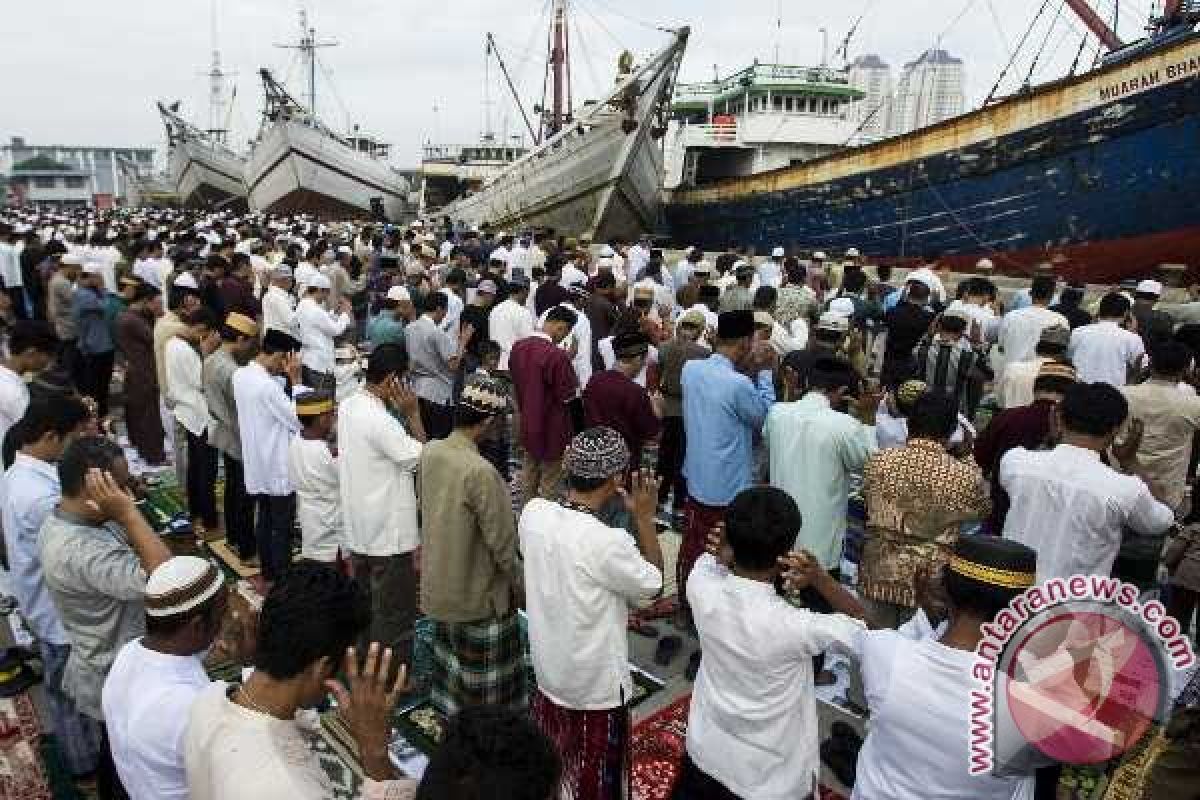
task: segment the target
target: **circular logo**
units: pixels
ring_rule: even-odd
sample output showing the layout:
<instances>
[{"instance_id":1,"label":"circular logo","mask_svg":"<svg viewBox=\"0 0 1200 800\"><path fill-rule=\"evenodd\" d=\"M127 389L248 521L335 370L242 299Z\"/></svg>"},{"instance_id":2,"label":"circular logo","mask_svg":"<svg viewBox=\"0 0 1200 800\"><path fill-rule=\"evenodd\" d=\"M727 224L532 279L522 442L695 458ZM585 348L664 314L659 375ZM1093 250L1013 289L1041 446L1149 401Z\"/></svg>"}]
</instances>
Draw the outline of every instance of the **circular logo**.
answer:
<instances>
[{"instance_id":1,"label":"circular logo","mask_svg":"<svg viewBox=\"0 0 1200 800\"><path fill-rule=\"evenodd\" d=\"M1009 712L1021 736L1045 756L1069 764L1093 764L1113 759L1136 745L1165 706L1168 687L1167 669L1158 644L1131 613L1109 604L1085 601L1063 605L1030 622L1014 640L1004 658L1005 692Z\"/></svg>"}]
</instances>

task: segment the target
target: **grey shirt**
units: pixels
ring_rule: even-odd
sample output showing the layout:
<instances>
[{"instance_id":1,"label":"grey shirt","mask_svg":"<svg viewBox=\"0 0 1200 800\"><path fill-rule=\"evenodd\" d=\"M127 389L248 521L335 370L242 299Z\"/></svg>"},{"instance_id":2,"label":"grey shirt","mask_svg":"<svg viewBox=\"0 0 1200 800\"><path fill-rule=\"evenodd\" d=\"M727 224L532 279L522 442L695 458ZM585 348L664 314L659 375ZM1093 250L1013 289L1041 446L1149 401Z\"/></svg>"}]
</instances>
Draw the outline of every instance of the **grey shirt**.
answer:
<instances>
[{"instance_id":1,"label":"grey shirt","mask_svg":"<svg viewBox=\"0 0 1200 800\"><path fill-rule=\"evenodd\" d=\"M454 337L439 328L429 315L423 315L405 328L405 343L410 357L413 392L419 397L440 405L449 405L452 399L454 376L448 361L457 354L458 345Z\"/></svg>"},{"instance_id":2,"label":"grey shirt","mask_svg":"<svg viewBox=\"0 0 1200 800\"><path fill-rule=\"evenodd\" d=\"M223 453L240 461L242 456L238 418L232 383L233 373L239 366L231 355L223 349L218 349L206 358L203 365L203 389L210 419L208 431L209 443Z\"/></svg>"},{"instance_id":3,"label":"grey shirt","mask_svg":"<svg viewBox=\"0 0 1200 800\"><path fill-rule=\"evenodd\" d=\"M67 279L61 271L56 271L51 277L48 284L48 315L52 321L57 337L62 340L74 340L76 336L76 327L72 311L73 299L75 289L71 281Z\"/></svg>"},{"instance_id":4,"label":"grey shirt","mask_svg":"<svg viewBox=\"0 0 1200 800\"><path fill-rule=\"evenodd\" d=\"M45 582L57 608L71 648L62 681L65 693L73 699L79 711L92 719L103 720L101 697L103 684L119 650L128 642L144 634L144 595L147 577L122 528L113 522L98 526L56 508L41 527L39 548Z\"/></svg>"}]
</instances>

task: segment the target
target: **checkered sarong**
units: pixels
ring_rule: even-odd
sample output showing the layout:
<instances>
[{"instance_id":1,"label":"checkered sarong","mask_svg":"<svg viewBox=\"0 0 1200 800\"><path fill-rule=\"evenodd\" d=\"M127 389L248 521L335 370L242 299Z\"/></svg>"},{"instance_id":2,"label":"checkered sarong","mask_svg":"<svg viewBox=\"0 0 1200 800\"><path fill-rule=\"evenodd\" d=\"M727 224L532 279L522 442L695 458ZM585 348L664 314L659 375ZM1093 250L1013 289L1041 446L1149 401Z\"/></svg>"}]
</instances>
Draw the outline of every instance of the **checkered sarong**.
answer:
<instances>
[{"instance_id":1,"label":"checkered sarong","mask_svg":"<svg viewBox=\"0 0 1200 800\"><path fill-rule=\"evenodd\" d=\"M452 623L435 621L432 651L432 680L430 699L435 708L449 716L463 707L480 705L517 711L525 711L528 702L523 650L518 615L514 612L502 618L470 623Z\"/></svg>"}]
</instances>

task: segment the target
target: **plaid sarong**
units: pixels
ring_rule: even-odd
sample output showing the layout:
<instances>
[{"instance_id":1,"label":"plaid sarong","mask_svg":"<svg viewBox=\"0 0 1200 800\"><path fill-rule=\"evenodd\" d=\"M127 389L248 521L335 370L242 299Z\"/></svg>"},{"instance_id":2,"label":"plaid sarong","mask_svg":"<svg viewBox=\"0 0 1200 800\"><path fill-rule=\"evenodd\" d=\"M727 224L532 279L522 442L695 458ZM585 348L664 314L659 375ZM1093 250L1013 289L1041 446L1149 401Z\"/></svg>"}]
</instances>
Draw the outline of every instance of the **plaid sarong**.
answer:
<instances>
[{"instance_id":1,"label":"plaid sarong","mask_svg":"<svg viewBox=\"0 0 1200 800\"><path fill-rule=\"evenodd\" d=\"M432 680L430 699L434 707L448 716L467 706L485 706L516 711L525 711L528 702L523 653L518 616L515 611L502 618L470 623L454 623L435 621L432 651Z\"/></svg>"}]
</instances>

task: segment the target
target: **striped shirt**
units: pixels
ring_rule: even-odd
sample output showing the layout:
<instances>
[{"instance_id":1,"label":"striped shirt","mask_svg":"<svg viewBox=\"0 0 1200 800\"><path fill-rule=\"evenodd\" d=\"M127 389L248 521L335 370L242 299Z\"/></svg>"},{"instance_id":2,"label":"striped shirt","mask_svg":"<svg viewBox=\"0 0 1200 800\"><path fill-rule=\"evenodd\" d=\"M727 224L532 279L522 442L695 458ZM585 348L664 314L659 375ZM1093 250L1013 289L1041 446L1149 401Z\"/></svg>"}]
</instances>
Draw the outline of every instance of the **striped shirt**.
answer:
<instances>
[{"instance_id":1,"label":"striped shirt","mask_svg":"<svg viewBox=\"0 0 1200 800\"><path fill-rule=\"evenodd\" d=\"M935 337L923 340L915 350L917 373L930 389L950 395L961 411L965 406L967 395L966 389L977 364L978 355L962 341L950 342Z\"/></svg>"}]
</instances>

